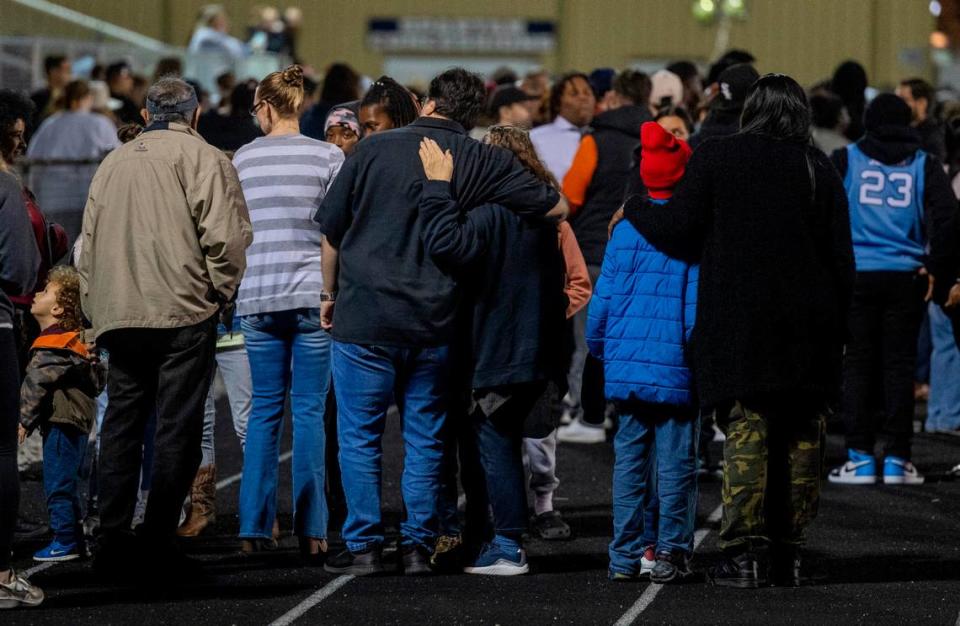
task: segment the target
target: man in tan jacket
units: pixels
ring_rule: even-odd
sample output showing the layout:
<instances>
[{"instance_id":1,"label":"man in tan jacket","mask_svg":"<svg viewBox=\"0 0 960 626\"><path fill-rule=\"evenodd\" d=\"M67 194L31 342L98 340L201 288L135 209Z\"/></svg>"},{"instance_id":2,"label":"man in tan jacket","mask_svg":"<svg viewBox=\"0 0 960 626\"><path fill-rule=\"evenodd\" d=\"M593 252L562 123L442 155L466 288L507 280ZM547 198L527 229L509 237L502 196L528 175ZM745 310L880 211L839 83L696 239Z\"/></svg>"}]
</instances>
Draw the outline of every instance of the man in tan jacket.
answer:
<instances>
[{"instance_id":1,"label":"man in tan jacket","mask_svg":"<svg viewBox=\"0 0 960 626\"><path fill-rule=\"evenodd\" d=\"M92 181L83 221L83 241L79 261L83 307L96 332L98 346L109 351L108 406L102 426L99 470L102 542L93 567L101 575L125 577L134 564L150 572L182 571L185 561L176 549L174 538L181 507L200 462L204 403L213 372L218 311L233 299L245 268L245 248L253 241L249 216L237 175L228 157L206 143L195 131L200 112L194 90L180 79L164 78L150 88L143 116L149 123L140 136L113 151L102 163ZM145 518L136 545L130 530L136 501L146 424L152 413L157 415L152 483Z\"/></svg>"}]
</instances>

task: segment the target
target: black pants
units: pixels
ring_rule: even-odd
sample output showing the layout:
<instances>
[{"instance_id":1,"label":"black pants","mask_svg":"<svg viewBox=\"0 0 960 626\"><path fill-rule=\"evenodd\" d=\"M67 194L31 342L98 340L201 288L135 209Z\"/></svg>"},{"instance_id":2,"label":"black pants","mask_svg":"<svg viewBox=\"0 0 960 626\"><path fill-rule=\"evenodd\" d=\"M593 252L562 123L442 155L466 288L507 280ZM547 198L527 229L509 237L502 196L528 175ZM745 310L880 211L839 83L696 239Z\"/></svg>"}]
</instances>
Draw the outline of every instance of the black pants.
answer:
<instances>
[{"instance_id":1,"label":"black pants","mask_svg":"<svg viewBox=\"0 0 960 626\"><path fill-rule=\"evenodd\" d=\"M146 424L154 409L157 415L152 483L142 531L147 547L161 551L173 538L179 522L180 511L200 464L205 401L214 369L216 331L215 317L194 326L170 329L121 329L108 332L98 340L109 351L108 404L102 425L99 470L101 526L104 548L117 548L129 534L137 497Z\"/></svg>"},{"instance_id":2,"label":"black pants","mask_svg":"<svg viewBox=\"0 0 960 626\"><path fill-rule=\"evenodd\" d=\"M910 459L914 411L913 381L917 350L917 339L925 308L924 297L927 287L927 279L911 272L859 272L856 277L853 299L848 319L849 335L844 364L843 414L847 430L847 447L873 454L877 432L883 433L885 440L884 454Z\"/></svg>"},{"instance_id":3,"label":"black pants","mask_svg":"<svg viewBox=\"0 0 960 626\"><path fill-rule=\"evenodd\" d=\"M20 495L20 489L17 462L17 439L19 419L20 379L14 330L4 327L0 332L0 571L10 570L10 557L15 531Z\"/></svg>"},{"instance_id":4,"label":"black pants","mask_svg":"<svg viewBox=\"0 0 960 626\"><path fill-rule=\"evenodd\" d=\"M39 325L30 313L30 305L24 306L15 305L14 316L13 322L17 356L19 365L19 375L22 382L29 359L31 346L39 335L40 331Z\"/></svg>"}]
</instances>

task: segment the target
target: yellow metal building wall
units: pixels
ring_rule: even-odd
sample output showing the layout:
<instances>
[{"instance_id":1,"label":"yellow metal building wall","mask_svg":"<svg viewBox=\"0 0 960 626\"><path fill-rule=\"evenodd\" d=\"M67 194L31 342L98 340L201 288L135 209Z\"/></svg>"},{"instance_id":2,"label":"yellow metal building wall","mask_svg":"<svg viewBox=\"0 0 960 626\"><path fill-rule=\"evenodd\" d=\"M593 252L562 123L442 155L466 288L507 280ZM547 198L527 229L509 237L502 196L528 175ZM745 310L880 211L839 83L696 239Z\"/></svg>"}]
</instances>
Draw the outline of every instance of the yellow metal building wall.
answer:
<instances>
[{"instance_id":1,"label":"yellow metal building wall","mask_svg":"<svg viewBox=\"0 0 960 626\"><path fill-rule=\"evenodd\" d=\"M545 66L554 70L608 66L620 67L639 59L693 58L702 62L710 61L717 26L704 26L693 20L690 0L397 0L309 1L293 2L304 8L305 23L299 49L306 61L321 67L334 60L348 60L365 73L375 74L381 70L382 56L366 47L366 20L376 16L517 16L556 20L561 41L556 53L541 58ZM751 50L758 58L759 70L787 72L807 84L828 76L837 63L850 57L864 64L874 84L890 85L907 74L931 75L926 53L921 53L922 66L901 63L903 48L923 50L934 24L926 0L747 0L749 19L732 24L730 45ZM187 44L200 3L184 0L58 0L60 4L177 45ZM14 4L11 0L0 0L0 34L39 34L81 37L90 35L80 29ZM253 0L221 0L233 17L233 32L243 38L251 8L264 2Z\"/></svg>"}]
</instances>

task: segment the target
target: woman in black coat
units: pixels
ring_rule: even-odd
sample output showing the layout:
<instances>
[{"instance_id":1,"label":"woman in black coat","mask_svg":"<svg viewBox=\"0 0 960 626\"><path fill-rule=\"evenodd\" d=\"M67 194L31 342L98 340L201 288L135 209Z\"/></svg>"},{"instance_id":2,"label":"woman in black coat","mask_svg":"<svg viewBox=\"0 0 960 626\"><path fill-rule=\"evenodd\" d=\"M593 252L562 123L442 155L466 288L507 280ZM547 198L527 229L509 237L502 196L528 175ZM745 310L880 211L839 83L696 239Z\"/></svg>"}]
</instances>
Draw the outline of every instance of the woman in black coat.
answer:
<instances>
[{"instance_id":1,"label":"woman in black coat","mask_svg":"<svg viewBox=\"0 0 960 626\"><path fill-rule=\"evenodd\" d=\"M768 74L756 81L744 109L739 134L704 142L695 152L672 201L660 207L637 195L627 201L624 215L647 239L666 253L701 263L697 323L690 346L702 406L714 409L719 427L726 433L723 496L724 512L720 540L727 559L710 573L715 585L757 587L770 581L800 584L799 548L817 509L826 406L838 396L846 311L855 274L847 202L842 182L827 158L810 145L810 112L804 91L792 78Z\"/></svg>"}]
</instances>

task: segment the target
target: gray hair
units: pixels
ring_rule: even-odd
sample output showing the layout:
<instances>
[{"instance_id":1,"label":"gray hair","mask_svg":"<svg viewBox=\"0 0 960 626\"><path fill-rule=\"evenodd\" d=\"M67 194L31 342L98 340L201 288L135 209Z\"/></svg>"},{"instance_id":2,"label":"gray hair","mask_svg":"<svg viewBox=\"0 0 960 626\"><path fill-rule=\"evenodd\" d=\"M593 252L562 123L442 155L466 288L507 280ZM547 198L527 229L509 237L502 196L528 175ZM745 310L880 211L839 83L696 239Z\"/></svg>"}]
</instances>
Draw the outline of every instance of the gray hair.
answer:
<instances>
[{"instance_id":1,"label":"gray hair","mask_svg":"<svg viewBox=\"0 0 960 626\"><path fill-rule=\"evenodd\" d=\"M149 88L147 95L147 107L150 112L151 122L157 122L178 123L191 125L197 106L185 110L184 106L191 102L196 103L197 97L193 87L178 77L170 75L161 78Z\"/></svg>"}]
</instances>

